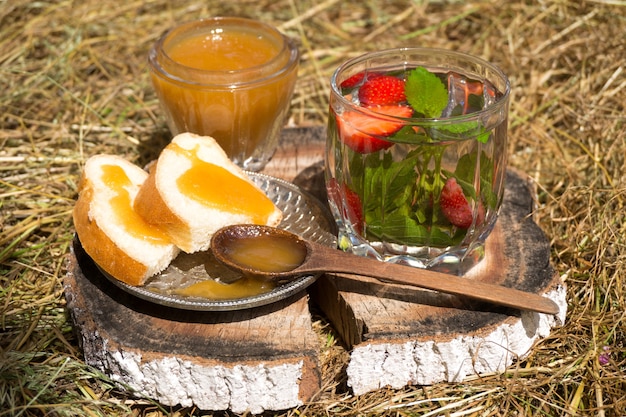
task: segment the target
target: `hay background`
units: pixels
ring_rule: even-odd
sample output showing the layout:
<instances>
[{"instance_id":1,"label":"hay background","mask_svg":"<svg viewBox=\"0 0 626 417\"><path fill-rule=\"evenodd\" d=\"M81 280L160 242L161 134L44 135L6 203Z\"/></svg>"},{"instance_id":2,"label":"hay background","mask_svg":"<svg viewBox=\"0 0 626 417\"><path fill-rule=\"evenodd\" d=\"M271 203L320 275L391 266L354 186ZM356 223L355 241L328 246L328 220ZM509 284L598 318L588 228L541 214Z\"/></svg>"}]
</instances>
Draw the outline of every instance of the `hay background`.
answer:
<instances>
[{"instance_id":1,"label":"hay background","mask_svg":"<svg viewBox=\"0 0 626 417\"><path fill-rule=\"evenodd\" d=\"M275 415L523 415L626 416L626 299L626 169L626 2L621 0L561 0L486 2L482 1L272 0L195 1L135 0L36 1L0 0L0 416L81 415L223 415L190 409L165 408L144 399L134 399L116 389L106 377L85 366L65 310L62 283L65 259L72 237L71 213L82 162L94 153L116 153L140 164L154 157L169 137L147 76L146 52L161 32L177 22L203 16L234 15L253 17L273 23L301 43L302 60L289 124L316 125L325 123L329 75L340 62L364 51L402 45L423 45L456 49L478 55L503 67L513 85L510 118L510 164L527 172L538 186L536 219L551 239L553 263L568 284L569 311L566 325L538 344L527 359L515 364L504 375L488 375L463 383L380 391L354 398L346 388L341 371L347 354L321 317L314 322L320 336L325 387L310 404Z\"/></svg>"}]
</instances>

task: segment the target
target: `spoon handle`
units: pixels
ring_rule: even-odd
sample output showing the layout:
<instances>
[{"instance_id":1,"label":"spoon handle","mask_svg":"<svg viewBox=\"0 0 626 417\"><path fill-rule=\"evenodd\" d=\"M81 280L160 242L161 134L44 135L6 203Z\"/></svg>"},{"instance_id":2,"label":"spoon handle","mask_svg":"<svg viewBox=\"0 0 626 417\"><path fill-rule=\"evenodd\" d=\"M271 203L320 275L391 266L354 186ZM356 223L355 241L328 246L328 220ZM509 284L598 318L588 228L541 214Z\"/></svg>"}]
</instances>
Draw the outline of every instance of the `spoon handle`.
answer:
<instances>
[{"instance_id":1,"label":"spoon handle","mask_svg":"<svg viewBox=\"0 0 626 417\"><path fill-rule=\"evenodd\" d=\"M558 314L559 308L557 304L548 298L539 295L497 285L424 269L416 268L383 262L373 259L358 256L320 245L315 244L314 256L307 263L307 267L316 268L320 271L361 275L377 279L385 282L403 284L471 298L513 308L549 314Z\"/></svg>"}]
</instances>

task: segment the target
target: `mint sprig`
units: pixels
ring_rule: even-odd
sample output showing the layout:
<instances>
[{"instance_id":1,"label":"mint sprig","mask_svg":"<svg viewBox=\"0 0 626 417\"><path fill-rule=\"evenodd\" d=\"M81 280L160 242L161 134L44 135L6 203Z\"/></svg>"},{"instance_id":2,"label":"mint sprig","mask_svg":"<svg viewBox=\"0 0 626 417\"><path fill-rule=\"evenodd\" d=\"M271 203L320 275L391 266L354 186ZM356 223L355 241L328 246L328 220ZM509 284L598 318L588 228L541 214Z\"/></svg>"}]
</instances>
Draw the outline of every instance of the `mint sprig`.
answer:
<instances>
[{"instance_id":1,"label":"mint sprig","mask_svg":"<svg viewBox=\"0 0 626 417\"><path fill-rule=\"evenodd\" d=\"M407 101L414 110L427 118L436 118L441 117L443 111L448 105L449 96L447 87L438 76L423 67L417 67L409 72L405 85L405 93ZM464 136L471 132L476 136L476 140L482 143L486 143L489 139L489 134L476 120L450 125L443 125L436 128L460 136ZM476 108L482 108L483 102L473 103ZM474 101L479 100L476 96L470 95L469 99ZM459 116L462 112L456 114Z\"/></svg>"},{"instance_id":2,"label":"mint sprig","mask_svg":"<svg viewBox=\"0 0 626 417\"><path fill-rule=\"evenodd\" d=\"M408 102L413 109L427 118L435 118L440 117L448 102L448 92L446 87L438 77L423 67L416 67L408 75L405 85L405 94Z\"/></svg>"}]
</instances>

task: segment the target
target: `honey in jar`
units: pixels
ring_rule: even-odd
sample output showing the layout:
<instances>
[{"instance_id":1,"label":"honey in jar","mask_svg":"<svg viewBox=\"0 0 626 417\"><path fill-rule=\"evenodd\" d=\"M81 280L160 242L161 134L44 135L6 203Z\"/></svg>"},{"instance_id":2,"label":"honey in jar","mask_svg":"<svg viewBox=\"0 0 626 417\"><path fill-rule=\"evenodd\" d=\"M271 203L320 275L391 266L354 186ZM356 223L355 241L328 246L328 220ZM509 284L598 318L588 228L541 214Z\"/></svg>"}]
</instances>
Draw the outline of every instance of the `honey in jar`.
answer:
<instances>
[{"instance_id":1,"label":"honey in jar","mask_svg":"<svg viewBox=\"0 0 626 417\"><path fill-rule=\"evenodd\" d=\"M239 18L214 18L199 20L181 25L165 33L150 51L149 59L152 81L173 135L184 132L190 132L215 138L231 159L244 169L255 171L261 170L269 160L277 147L280 133L292 96L297 74L298 52L294 44L273 27L254 20Z\"/></svg>"}]
</instances>

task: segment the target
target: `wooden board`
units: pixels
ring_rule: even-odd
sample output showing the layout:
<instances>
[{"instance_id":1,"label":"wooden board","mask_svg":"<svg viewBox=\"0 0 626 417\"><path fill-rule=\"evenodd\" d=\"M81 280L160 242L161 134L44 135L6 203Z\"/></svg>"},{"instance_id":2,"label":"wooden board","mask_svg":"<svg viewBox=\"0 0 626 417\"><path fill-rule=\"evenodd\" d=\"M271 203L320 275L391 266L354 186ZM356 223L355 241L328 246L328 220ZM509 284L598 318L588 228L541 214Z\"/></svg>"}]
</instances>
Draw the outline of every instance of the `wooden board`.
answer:
<instances>
[{"instance_id":1,"label":"wooden board","mask_svg":"<svg viewBox=\"0 0 626 417\"><path fill-rule=\"evenodd\" d=\"M309 290L313 300L332 323L351 350L350 361L347 368L348 384L357 395L385 387L401 388L409 384L430 384L443 381L458 382L471 375L503 371L515 360L525 356L537 340L548 335L552 328L564 322L567 308L565 287L551 265L549 241L532 219L534 192L525 175L511 170L507 174L504 201L497 225L487 241L485 260L467 274L466 278L495 283L546 296L556 302L561 309L557 316L525 312L472 302L466 299L400 286L381 285L374 280L367 286L344 275L325 275ZM323 183L323 165L309 158L310 166L299 172L289 171L291 155L288 147L277 154L270 167L322 199L326 198ZM307 155L323 154L324 130L309 130L306 139Z\"/></svg>"},{"instance_id":2,"label":"wooden board","mask_svg":"<svg viewBox=\"0 0 626 417\"><path fill-rule=\"evenodd\" d=\"M272 159L265 168L263 172L292 182L317 196L322 201L326 201L323 171L326 129L321 126L310 126L308 127L299 127L287 128L283 130L279 146Z\"/></svg>"}]
</instances>

